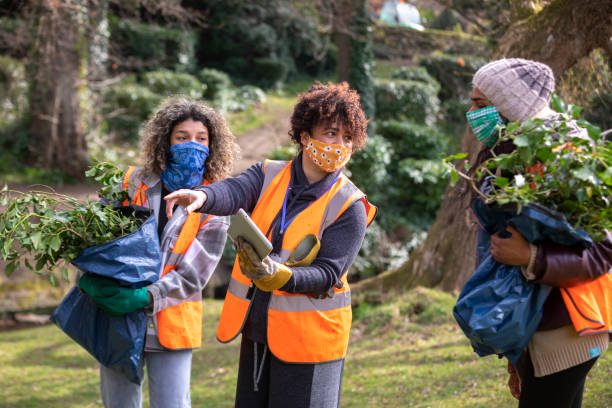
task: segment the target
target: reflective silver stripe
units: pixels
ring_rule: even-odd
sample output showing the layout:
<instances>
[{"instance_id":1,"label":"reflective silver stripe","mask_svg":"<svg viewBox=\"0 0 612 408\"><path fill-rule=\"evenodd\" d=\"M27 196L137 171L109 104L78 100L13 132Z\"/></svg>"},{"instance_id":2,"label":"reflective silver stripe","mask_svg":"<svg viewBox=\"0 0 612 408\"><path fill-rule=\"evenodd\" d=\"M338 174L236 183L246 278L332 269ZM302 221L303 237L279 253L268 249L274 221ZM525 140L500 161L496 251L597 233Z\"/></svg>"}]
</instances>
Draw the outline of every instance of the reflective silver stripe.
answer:
<instances>
[{"instance_id":1,"label":"reflective silver stripe","mask_svg":"<svg viewBox=\"0 0 612 408\"><path fill-rule=\"evenodd\" d=\"M265 175L264 180L260 194L260 198L266 190L272 181L290 162L284 161L280 161L268 160L265 166Z\"/></svg>"},{"instance_id":2,"label":"reflective silver stripe","mask_svg":"<svg viewBox=\"0 0 612 408\"><path fill-rule=\"evenodd\" d=\"M173 216L164 229L165 236L169 239L175 234L169 233L165 233L167 228L169 232L172 228L175 231L180 228L179 234L174 242L176 245L176 241L182 232L182 228L184 228L184 224L187 219L187 215L180 215L180 211L184 211L182 207L179 207ZM171 250L165 261L164 265L177 265L185 254L183 253L176 253ZM208 216L207 214L200 214L198 223L201 224ZM195 238L193 239L197 239L197 232ZM202 229L199 227L198 232Z\"/></svg>"},{"instance_id":3,"label":"reflective silver stripe","mask_svg":"<svg viewBox=\"0 0 612 408\"><path fill-rule=\"evenodd\" d=\"M229 282L228 292L237 297L244 300L248 300L247 297L249 286L246 285L240 282L239 282L233 278L230 278L230 284Z\"/></svg>"},{"instance_id":4,"label":"reflective silver stripe","mask_svg":"<svg viewBox=\"0 0 612 408\"><path fill-rule=\"evenodd\" d=\"M357 187L348 180L336 193L331 199L327 205L323 217L323 222L321 223L321 227L319 231L319 238L321 238L324 230L331 225L338 216L346 201L350 199L352 195L359 191ZM359 195L354 198L358 199Z\"/></svg>"},{"instance_id":5,"label":"reflective silver stripe","mask_svg":"<svg viewBox=\"0 0 612 408\"><path fill-rule=\"evenodd\" d=\"M185 254L181 253L170 252L166 260L165 265L178 265L179 262L184 255Z\"/></svg>"},{"instance_id":6,"label":"reflective silver stripe","mask_svg":"<svg viewBox=\"0 0 612 408\"><path fill-rule=\"evenodd\" d=\"M319 299L312 298L305 295L290 296L278 295L273 293L270 302L269 309L272 310L287 312L314 311L327 311L342 308L351 305L351 295L350 291L336 293L333 298Z\"/></svg>"}]
</instances>

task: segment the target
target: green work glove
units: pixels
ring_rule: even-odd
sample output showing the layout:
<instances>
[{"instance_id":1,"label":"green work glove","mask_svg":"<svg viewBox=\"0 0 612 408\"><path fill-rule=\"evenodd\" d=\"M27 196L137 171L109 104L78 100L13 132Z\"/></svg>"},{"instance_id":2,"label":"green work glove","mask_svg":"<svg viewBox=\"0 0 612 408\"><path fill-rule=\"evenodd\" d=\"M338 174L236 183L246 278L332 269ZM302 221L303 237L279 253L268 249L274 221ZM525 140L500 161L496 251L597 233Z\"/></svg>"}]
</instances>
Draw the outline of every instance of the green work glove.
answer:
<instances>
[{"instance_id":1,"label":"green work glove","mask_svg":"<svg viewBox=\"0 0 612 408\"><path fill-rule=\"evenodd\" d=\"M119 286L116 282L110 279L85 274L79 279L78 286L93 299L96 304L110 315L117 316L132 312L145 307L149 304L149 294L146 288L133 289Z\"/></svg>"},{"instance_id":2,"label":"green work glove","mask_svg":"<svg viewBox=\"0 0 612 408\"><path fill-rule=\"evenodd\" d=\"M257 287L263 291L270 292L279 289L286 284L292 276L292 272L290 268L280 263L273 260L268 256L263 259L260 258L251 244L239 236L234 244L237 252L239 265L243 274L254 282Z\"/></svg>"}]
</instances>

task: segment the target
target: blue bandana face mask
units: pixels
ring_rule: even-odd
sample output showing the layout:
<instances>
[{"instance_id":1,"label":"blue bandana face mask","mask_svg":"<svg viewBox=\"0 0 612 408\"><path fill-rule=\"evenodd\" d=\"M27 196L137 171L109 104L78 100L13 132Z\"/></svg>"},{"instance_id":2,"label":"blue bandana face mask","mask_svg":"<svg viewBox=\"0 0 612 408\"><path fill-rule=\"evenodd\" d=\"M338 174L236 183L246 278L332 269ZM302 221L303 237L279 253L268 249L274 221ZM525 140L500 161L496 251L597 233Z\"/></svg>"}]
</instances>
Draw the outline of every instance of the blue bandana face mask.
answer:
<instances>
[{"instance_id":1,"label":"blue bandana face mask","mask_svg":"<svg viewBox=\"0 0 612 408\"><path fill-rule=\"evenodd\" d=\"M495 130L496 125L503 123L502 119L497 109L493 106L488 106L477 110L465 113L469 124L478 140L485 144L488 147L492 147L498 139L498 134Z\"/></svg>"},{"instance_id":2,"label":"blue bandana face mask","mask_svg":"<svg viewBox=\"0 0 612 408\"><path fill-rule=\"evenodd\" d=\"M173 191L180 189L190 189L201 184L205 168L205 162L209 154L209 147L195 142L186 142L177 144L170 146L168 159L165 170L161 173L161 178L167 188Z\"/></svg>"}]
</instances>

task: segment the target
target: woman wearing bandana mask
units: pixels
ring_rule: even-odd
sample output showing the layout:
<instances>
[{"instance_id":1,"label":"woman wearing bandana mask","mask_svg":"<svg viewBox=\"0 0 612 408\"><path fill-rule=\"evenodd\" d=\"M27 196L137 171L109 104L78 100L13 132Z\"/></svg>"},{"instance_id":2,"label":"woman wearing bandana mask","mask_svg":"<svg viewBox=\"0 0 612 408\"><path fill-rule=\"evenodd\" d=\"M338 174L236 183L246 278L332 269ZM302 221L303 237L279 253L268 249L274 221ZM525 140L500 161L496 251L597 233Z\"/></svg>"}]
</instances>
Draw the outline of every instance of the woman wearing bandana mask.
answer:
<instances>
[{"instance_id":1,"label":"woman wearing bandana mask","mask_svg":"<svg viewBox=\"0 0 612 408\"><path fill-rule=\"evenodd\" d=\"M192 349L199 347L202 339L201 293L214 271L223 251L229 221L228 217L200 215L193 228L185 228L191 222L184 212L179 211L171 218L166 217L166 202L163 197L182 188L191 188L220 181L230 174L235 149L234 138L222 116L204 104L179 96L164 101L158 111L147 121L141 141L144 167L129 167L122 187L127 190L131 203L152 209L156 218L164 264L158 281L144 288L116 290L109 282L83 275L78 284L103 308L116 316L144 307L151 317L146 336L144 350L144 360L149 382L150 407L190 407L190 382ZM142 385L134 384L121 374L102 365L100 370L102 399L105 407L138 408L142 407ZM194 232L179 245L183 231L189 229Z\"/></svg>"},{"instance_id":2,"label":"woman wearing bandana mask","mask_svg":"<svg viewBox=\"0 0 612 408\"><path fill-rule=\"evenodd\" d=\"M508 363L509 380L508 385L513 396L518 399L520 408L535 407L580 408L586 377L600 355L608 348L609 338L608 332L579 336L573 326L559 289L597 278L612 269L612 235L608 233L608 238L588 249L569 247L546 242L531 244L515 229L509 226L510 237L498 233L491 236L491 253L496 261L510 265L520 265L526 280L554 287L543 306L543 316L539 326L515 367ZM547 65L534 61L519 59L501 59L485 65L476 72L473 79L472 106L466 116L475 136L485 145L479 154L473 169L492 155L491 147L495 154L509 153L517 147L509 141L496 144L497 136L496 125L505 121L523 122L531 117L554 121L557 114L548 107L555 84L552 71ZM586 131L573 123L570 136L586 138ZM486 237L482 228L479 232L479 242ZM478 253L478 259L482 259L484 254Z\"/></svg>"},{"instance_id":3,"label":"woman wearing bandana mask","mask_svg":"<svg viewBox=\"0 0 612 408\"><path fill-rule=\"evenodd\" d=\"M199 211L222 215L233 214L242 208L249 212L261 231L268 236L273 246L272 253L263 259L259 258L247 241L236 241L237 257L217 332L219 341L229 342L242 333L238 379L235 404L236 408L277 407L339 407L342 376L350 326L350 291L346 275L362 244L367 226L374 217L376 210L342 172L352 153L365 145L367 120L360 106L358 94L345 83L324 85L317 83L299 97L291 119L291 140L298 145L299 152L291 162L269 161L257 163L239 176L193 190L180 190L166 197L169 209L176 202L187 207L187 211ZM307 257L295 256L302 242L311 242Z\"/></svg>"}]
</instances>

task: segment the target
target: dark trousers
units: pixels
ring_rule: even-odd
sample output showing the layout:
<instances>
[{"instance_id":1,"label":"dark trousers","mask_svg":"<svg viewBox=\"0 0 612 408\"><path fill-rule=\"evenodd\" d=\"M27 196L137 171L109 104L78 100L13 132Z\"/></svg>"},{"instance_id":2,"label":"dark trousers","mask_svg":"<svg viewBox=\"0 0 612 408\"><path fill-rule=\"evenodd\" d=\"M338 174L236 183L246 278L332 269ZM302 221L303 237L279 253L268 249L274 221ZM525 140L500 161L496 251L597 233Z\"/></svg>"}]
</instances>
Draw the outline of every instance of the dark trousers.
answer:
<instances>
[{"instance_id":1,"label":"dark trousers","mask_svg":"<svg viewBox=\"0 0 612 408\"><path fill-rule=\"evenodd\" d=\"M264 344L254 342L242 335L235 408L335 408L339 407L344 360L313 364L304 364L286 363L273 356Z\"/></svg>"},{"instance_id":2,"label":"dark trousers","mask_svg":"<svg viewBox=\"0 0 612 408\"><path fill-rule=\"evenodd\" d=\"M556 373L541 377L534 377L534 370L528 351L522 355L517 367L519 375L521 379L521 394L519 402L519 408L580 408L582 404L582 399L586 377L588 373L596 362L597 357L578 365Z\"/></svg>"}]
</instances>

